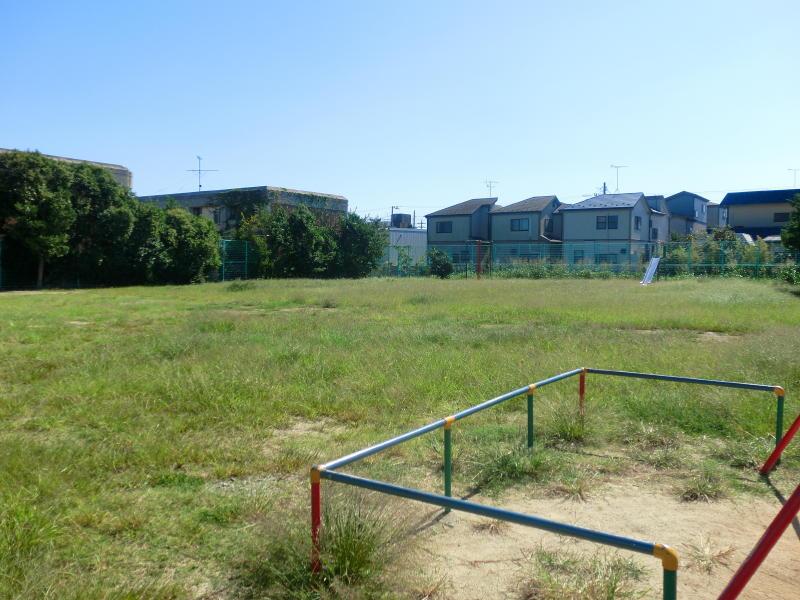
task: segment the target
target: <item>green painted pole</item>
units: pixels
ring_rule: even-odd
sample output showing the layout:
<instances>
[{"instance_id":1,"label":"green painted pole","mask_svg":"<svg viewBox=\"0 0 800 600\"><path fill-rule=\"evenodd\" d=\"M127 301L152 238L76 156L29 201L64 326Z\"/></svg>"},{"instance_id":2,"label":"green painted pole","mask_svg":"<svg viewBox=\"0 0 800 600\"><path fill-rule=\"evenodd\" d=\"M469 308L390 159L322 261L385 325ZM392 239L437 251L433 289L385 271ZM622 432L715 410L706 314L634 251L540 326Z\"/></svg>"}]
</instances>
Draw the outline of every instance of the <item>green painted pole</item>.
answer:
<instances>
[{"instance_id":1,"label":"green painted pole","mask_svg":"<svg viewBox=\"0 0 800 600\"><path fill-rule=\"evenodd\" d=\"M785 393L782 388L776 391L777 400L776 429L775 443L777 448L783 436L783 423L784 413ZM780 464L780 460L777 460L776 465Z\"/></svg>"},{"instance_id":2,"label":"green painted pole","mask_svg":"<svg viewBox=\"0 0 800 600\"><path fill-rule=\"evenodd\" d=\"M444 495L448 497L452 496L451 484L452 474L452 446L451 425L451 421L448 421L444 427ZM450 512L450 508L446 508L445 513Z\"/></svg>"},{"instance_id":3,"label":"green painted pole","mask_svg":"<svg viewBox=\"0 0 800 600\"><path fill-rule=\"evenodd\" d=\"M663 572L663 600L676 600L677 596L677 571L664 569Z\"/></svg>"},{"instance_id":4,"label":"green painted pole","mask_svg":"<svg viewBox=\"0 0 800 600\"><path fill-rule=\"evenodd\" d=\"M534 445L534 397L532 393L527 394L527 448L532 449Z\"/></svg>"}]
</instances>

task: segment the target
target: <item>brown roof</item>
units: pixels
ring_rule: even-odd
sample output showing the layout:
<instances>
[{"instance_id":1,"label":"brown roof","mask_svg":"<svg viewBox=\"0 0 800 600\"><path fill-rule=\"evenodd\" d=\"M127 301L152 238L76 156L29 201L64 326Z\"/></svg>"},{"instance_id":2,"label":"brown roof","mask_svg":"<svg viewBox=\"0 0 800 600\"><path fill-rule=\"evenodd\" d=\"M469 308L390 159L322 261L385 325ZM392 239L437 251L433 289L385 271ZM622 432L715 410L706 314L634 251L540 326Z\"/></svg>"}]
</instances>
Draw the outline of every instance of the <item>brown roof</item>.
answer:
<instances>
[{"instance_id":1,"label":"brown roof","mask_svg":"<svg viewBox=\"0 0 800 600\"><path fill-rule=\"evenodd\" d=\"M548 196L539 196L533 197L502 207L494 207L491 213L505 213L528 212L539 212L543 210L555 199L557 205L560 203L555 195Z\"/></svg>"},{"instance_id":2,"label":"brown roof","mask_svg":"<svg viewBox=\"0 0 800 600\"><path fill-rule=\"evenodd\" d=\"M426 218L430 217L445 216L470 215L474 213L480 208L487 205L492 206L497 202L497 197L493 198L481 198L471 199L466 201L440 210L429 214L425 215Z\"/></svg>"}]
</instances>

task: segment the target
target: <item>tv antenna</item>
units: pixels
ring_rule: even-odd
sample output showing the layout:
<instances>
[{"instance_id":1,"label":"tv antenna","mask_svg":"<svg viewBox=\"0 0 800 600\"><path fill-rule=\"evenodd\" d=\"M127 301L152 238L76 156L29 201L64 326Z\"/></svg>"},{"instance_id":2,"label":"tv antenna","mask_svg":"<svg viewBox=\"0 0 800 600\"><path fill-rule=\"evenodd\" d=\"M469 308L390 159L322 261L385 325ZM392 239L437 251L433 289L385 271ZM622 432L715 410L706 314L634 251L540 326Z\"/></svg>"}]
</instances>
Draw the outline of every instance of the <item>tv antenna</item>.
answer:
<instances>
[{"instance_id":1,"label":"tv antenna","mask_svg":"<svg viewBox=\"0 0 800 600\"><path fill-rule=\"evenodd\" d=\"M201 178L203 173L219 171L216 169L203 169L201 165L202 161L202 156L196 156L198 163L198 168L194 169L186 170L189 172L196 172L198 177L198 191L202 191L202 187Z\"/></svg>"},{"instance_id":2,"label":"tv antenna","mask_svg":"<svg viewBox=\"0 0 800 600\"><path fill-rule=\"evenodd\" d=\"M627 168L629 166L625 165L615 165L613 164L609 166L612 167L610 168L616 169L616 188L615 193L619 193L619 170L623 168Z\"/></svg>"},{"instance_id":3,"label":"tv antenna","mask_svg":"<svg viewBox=\"0 0 800 600\"><path fill-rule=\"evenodd\" d=\"M499 182L499 181L492 180L487 180L489 179L485 180L485 184L489 191L489 197L493 197L492 194L493 189Z\"/></svg>"},{"instance_id":4,"label":"tv antenna","mask_svg":"<svg viewBox=\"0 0 800 600\"><path fill-rule=\"evenodd\" d=\"M796 188L797 186L797 174L799 170L800 172L800 168L790 168L786 170L793 172L793 187Z\"/></svg>"}]
</instances>

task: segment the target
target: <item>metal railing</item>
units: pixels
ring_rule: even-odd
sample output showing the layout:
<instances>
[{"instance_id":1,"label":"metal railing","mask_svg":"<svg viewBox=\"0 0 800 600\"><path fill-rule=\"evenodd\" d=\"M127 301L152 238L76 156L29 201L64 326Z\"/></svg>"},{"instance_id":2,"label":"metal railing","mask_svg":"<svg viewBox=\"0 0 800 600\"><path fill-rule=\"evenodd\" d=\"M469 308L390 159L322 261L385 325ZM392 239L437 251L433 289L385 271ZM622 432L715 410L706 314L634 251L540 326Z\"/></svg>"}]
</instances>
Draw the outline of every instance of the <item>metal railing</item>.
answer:
<instances>
[{"instance_id":1,"label":"metal railing","mask_svg":"<svg viewBox=\"0 0 800 600\"><path fill-rule=\"evenodd\" d=\"M615 376L773 392L777 398L776 425L776 451L779 457L785 439L793 435L800 426L800 416L786 436L782 436L785 393L781 386L604 369L577 368L508 392L418 428L324 464L313 466L310 471L311 487L311 511L312 571L321 571L320 546L321 512L321 480L324 479L373 491L442 507L447 512L455 510L493 518L640 553L649 554L661 559L663 572L663 599L674 600L677 594L677 574L679 559L676 551L666 545L572 525L464 500L452 498L452 443L451 428L454 423L469 416L523 395L527 396L527 448L532 449L534 445L534 394L537 389L579 375L579 413L582 419L585 415L586 374ZM440 428L444 430L443 468L443 495L338 472L338 469ZM771 455L760 471L767 474L778 462Z\"/></svg>"}]
</instances>

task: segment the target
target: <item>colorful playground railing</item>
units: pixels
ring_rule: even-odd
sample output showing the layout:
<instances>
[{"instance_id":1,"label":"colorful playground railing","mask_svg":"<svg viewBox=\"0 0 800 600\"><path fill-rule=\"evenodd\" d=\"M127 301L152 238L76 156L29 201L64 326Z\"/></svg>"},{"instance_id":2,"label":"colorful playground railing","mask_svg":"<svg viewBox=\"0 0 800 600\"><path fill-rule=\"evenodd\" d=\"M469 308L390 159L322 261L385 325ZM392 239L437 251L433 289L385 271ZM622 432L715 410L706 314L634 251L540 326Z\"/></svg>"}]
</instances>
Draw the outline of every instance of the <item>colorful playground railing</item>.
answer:
<instances>
[{"instance_id":1,"label":"colorful playground railing","mask_svg":"<svg viewBox=\"0 0 800 600\"><path fill-rule=\"evenodd\" d=\"M328 480L442 507L447 512L455 510L497 519L636 552L652 555L662 560L663 574L663 599L674 600L677 594L677 573L679 558L675 550L663 544L639 540L458 499L452 498L452 444L451 427L456 421L525 394L527 401L527 448L534 446L534 392L540 388L574 376L579 375L579 413L582 418L585 414L586 375L591 374L636 378L764 391L774 393L777 399L775 436L776 448L761 468L761 474L767 475L778 462L780 455L800 427L800 415L783 437L784 389L780 386L591 368L578 368L511 391L398 436L321 465L311 467L311 513L312 571L320 572L321 478ZM339 472L335 470L440 428L444 429L444 495L441 495ZM768 530L752 554L740 570L746 574L735 576L744 586L777 539ZM776 519L775 532L783 525L782 532L797 510L794 504L800 501L799 487ZM723 597L727 600L737 597L738 592Z\"/></svg>"}]
</instances>

